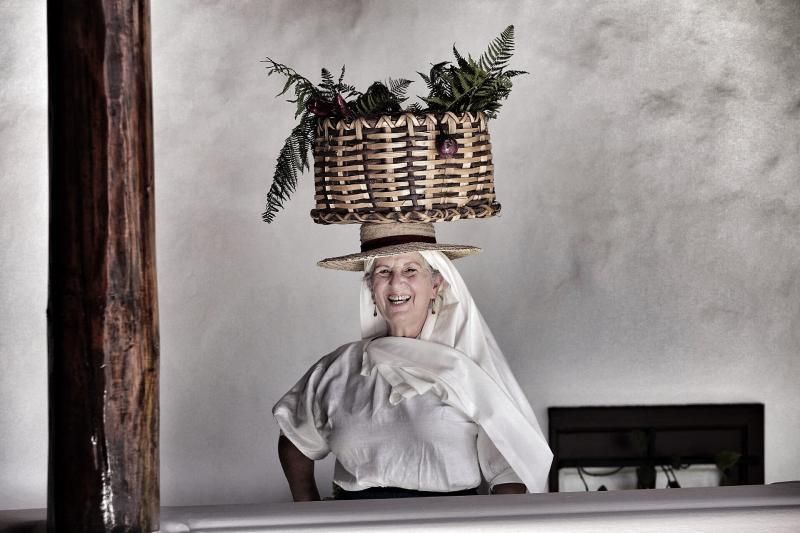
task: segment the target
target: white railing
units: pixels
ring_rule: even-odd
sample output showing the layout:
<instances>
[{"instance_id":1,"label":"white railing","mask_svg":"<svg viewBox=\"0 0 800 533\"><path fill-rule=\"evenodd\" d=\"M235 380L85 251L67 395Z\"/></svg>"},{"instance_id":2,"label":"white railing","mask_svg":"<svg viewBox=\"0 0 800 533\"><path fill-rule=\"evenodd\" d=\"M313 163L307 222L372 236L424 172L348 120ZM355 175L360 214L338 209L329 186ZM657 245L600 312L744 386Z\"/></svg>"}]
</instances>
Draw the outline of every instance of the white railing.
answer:
<instances>
[{"instance_id":1,"label":"white railing","mask_svg":"<svg viewBox=\"0 0 800 533\"><path fill-rule=\"evenodd\" d=\"M576 533L605 531L648 532L722 532L727 533L800 532L800 483L786 483L763 486L752 486L571 493L501 496L473 496L408 499L191 507L162 509L161 533L217 533L283 531L412 531L416 532L471 531L523 531Z\"/></svg>"},{"instance_id":2,"label":"white railing","mask_svg":"<svg viewBox=\"0 0 800 533\"><path fill-rule=\"evenodd\" d=\"M795 533L800 532L800 482L757 486L643 490L496 496L477 496L407 499L185 507L162 507L161 512L161 533L248 533L282 531L312 531L316 533L343 531L484 532L586 533L590 532L681 533ZM46 510L41 510L0 511L0 530L18 533L44 533Z\"/></svg>"}]
</instances>

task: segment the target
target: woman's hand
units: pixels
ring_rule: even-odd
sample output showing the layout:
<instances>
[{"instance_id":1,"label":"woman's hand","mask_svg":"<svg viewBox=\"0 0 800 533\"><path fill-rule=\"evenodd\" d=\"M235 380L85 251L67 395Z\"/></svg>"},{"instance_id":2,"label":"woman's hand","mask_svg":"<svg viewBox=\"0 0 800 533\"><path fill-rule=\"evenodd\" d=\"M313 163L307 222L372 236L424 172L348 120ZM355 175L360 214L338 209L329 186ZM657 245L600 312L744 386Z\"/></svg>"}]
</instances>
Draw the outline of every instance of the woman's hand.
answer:
<instances>
[{"instance_id":1,"label":"woman's hand","mask_svg":"<svg viewBox=\"0 0 800 533\"><path fill-rule=\"evenodd\" d=\"M491 490L492 494L524 494L527 492L525 484L519 483L502 483L494 486Z\"/></svg>"},{"instance_id":2,"label":"woman's hand","mask_svg":"<svg viewBox=\"0 0 800 533\"><path fill-rule=\"evenodd\" d=\"M314 461L305 456L290 440L281 434L278 444L278 451L281 464L295 502L304 501L320 501L320 496L316 484L314 474Z\"/></svg>"}]
</instances>

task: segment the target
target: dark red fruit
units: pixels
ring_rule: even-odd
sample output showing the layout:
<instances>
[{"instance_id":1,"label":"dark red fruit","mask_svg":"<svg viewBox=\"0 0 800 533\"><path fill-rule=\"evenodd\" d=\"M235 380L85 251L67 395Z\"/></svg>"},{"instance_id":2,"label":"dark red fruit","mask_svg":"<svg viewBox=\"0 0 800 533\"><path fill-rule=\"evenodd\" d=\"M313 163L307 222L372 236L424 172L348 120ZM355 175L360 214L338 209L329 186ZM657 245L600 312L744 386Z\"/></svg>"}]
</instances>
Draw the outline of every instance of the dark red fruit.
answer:
<instances>
[{"instance_id":1,"label":"dark red fruit","mask_svg":"<svg viewBox=\"0 0 800 533\"><path fill-rule=\"evenodd\" d=\"M332 109L329 103L323 101L317 100L311 100L306 104L306 109L311 113L317 116L322 118L330 116L332 113Z\"/></svg>"},{"instance_id":2,"label":"dark red fruit","mask_svg":"<svg viewBox=\"0 0 800 533\"><path fill-rule=\"evenodd\" d=\"M340 114L344 117L348 118L352 116L352 113L347 103L344 98L341 94L336 94L336 105Z\"/></svg>"},{"instance_id":3,"label":"dark red fruit","mask_svg":"<svg viewBox=\"0 0 800 533\"><path fill-rule=\"evenodd\" d=\"M436 147L439 155L445 158L453 157L458 151L458 145L456 139L449 135L439 134L436 139Z\"/></svg>"}]
</instances>

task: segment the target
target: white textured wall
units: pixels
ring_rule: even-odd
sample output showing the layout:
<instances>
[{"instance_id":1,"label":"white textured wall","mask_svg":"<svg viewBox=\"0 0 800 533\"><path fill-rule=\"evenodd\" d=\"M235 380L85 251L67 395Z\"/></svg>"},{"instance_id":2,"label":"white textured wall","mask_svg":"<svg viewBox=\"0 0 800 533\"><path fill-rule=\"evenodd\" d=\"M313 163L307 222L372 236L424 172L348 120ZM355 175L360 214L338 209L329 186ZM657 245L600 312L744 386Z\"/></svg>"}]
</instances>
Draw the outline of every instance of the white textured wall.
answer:
<instances>
[{"instance_id":1,"label":"white textured wall","mask_svg":"<svg viewBox=\"0 0 800 533\"><path fill-rule=\"evenodd\" d=\"M346 62L350 79L363 87L374 79L414 75L433 61L449 58L451 44L476 54L510 22L517 26L515 66L526 70L492 128L501 218L437 225L441 241L480 245L487 252L458 264L543 423L548 406L645 403L762 402L766 405L766 481L800 479L800 397L800 97L800 4L795 1L555 2L202 1L152 0L158 249L162 353L162 501L165 505L287 500L288 494L276 456L277 431L269 413L271 405L321 354L357 336L357 275L317 269L315 260L357 249L357 227L322 227L311 223L312 177L305 175L295 198L272 226L259 222L262 202L278 151L293 122L291 105L272 98L282 84L266 77L260 59L268 55L314 78L323 64L334 70ZM3 245L0 255L0 509L44 506L46 478L46 70L44 1L0 0L0 223Z\"/></svg>"},{"instance_id":2,"label":"white textured wall","mask_svg":"<svg viewBox=\"0 0 800 533\"><path fill-rule=\"evenodd\" d=\"M0 509L44 506L46 498L47 426L47 353L46 330L48 201L47 194L47 77L45 11L44 1L0 0Z\"/></svg>"}]
</instances>

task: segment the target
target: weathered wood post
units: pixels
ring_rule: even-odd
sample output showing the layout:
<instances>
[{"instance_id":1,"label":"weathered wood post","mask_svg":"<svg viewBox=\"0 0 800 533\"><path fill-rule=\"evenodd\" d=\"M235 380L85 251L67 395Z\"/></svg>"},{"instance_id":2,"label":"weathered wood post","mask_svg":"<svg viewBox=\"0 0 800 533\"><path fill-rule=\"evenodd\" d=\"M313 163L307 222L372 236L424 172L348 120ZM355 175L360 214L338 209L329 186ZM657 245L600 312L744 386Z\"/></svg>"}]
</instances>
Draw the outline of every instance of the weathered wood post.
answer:
<instances>
[{"instance_id":1,"label":"weathered wood post","mask_svg":"<svg viewBox=\"0 0 800 533\"><path fill-rule=\"evenodd\" d=\"M49 447L48 530L62 532L150 532L158 529L159 488L158 465L158 325L154 233L153 162L149 0L48 0L50 194L48 335L49 369Z\"/></svg>"}]
</instances>

